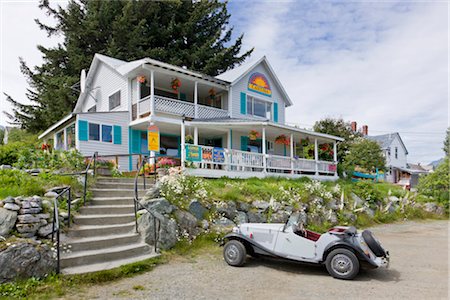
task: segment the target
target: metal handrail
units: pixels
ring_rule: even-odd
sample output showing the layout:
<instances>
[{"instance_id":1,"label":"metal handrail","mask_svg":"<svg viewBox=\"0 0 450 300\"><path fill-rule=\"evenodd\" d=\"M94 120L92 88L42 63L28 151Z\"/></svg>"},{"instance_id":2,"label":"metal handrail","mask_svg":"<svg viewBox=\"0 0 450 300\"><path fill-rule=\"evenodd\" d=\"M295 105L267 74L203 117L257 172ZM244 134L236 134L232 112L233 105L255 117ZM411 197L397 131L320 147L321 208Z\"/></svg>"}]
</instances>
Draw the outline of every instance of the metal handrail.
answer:
<instances>
[{"instance_id":1,"label":"metal handrail","mask_svg":"<svg viewBox=\"0 0 450 300\"><path fill-rule=\"evenodd\" d=\"M139 202L138 181L140 171L144 167L146 162L148 162L152 158L156 160L156 157L152 156L153 157L144 157L140 163L137 172L135 176L134 185L134 203L135 221L136 233L139 233L138 229L137 214L138 206L144 209L153 216L153 223L155 242L154 249L157 253L157 243L159 239L159 233L161 220L152 212L148 208L144 206ZM143 178L144 190L145 188L145 169L143 172ZM156 171L157 165L155 160L155 183L156 181Z\"/></svg>"},{"instance_id":2,"label":"metal handrail","mask_svg":"<svg viewBox=\"0 0 450 300\"><path fill-rule=\"evenodd\" d=\"M57 260L56 273L60 274L60 233L59 216L58 199L66 193L68 193L68 207L69 211L68 215L69 221L68 219L69 226L70 228L70 216L71 194L71 188L70 186L65 188L54 198L53 209L52 233L52 242L54 242L55 234L56 231L56 242Z\"/></svg>"},{"instance_id":3,"label":"metal handrail","mask_svg":"<svg viewBox=\"0 0 450 300\"><path fill-rule=\"evenodd\" d=\"M94 152L94 154L92 155L86 168L85 171L80 173L85 175L84 186L83 201L83 205L87 204L86 203L87 186L88 180L88 172L93 161L94 166L93 167L93 174L95 178L96 172L96 161L98 156L98 152Z\"/></svg>"}]
</instances>

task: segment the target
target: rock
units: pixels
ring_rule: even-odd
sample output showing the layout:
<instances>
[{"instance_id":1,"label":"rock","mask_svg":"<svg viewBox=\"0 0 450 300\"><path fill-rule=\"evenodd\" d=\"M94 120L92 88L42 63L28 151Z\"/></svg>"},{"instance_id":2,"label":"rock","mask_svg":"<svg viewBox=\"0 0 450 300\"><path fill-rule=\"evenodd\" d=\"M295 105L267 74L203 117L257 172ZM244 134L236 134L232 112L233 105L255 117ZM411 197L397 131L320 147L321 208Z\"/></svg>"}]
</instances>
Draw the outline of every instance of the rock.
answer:
<instances>
[{"instance_id":1,"label":"rock","mask_svg":"<svg viewBox=\"0 0 450 300\"><path fill-rule=\"evenodd\" d=\"M0 201L0 207L1 209L4 205L4 203L1 199Z\"/></svg>"},{"instance_id":2,"label":"rock","mask_svg":"<svg viewBox=\"0 0 450 300\"><path fill-rule=\"evenodd\" d=\"M428 212L437 214L442 215L445 213L444 209L440 206L433 202L428 202L423 205L423 209Z\"/></svg>"},{"instance_id":3,"label":"rock","mask_svg":"<svg viewBox=\"0 0 450 300\"><path fill-rule=\"evenodd\" d=\"M202 219L201 224L202 229L206 230L209 229L209 222L207 220L203 220Z\"/></svg>"},{"instance_id":4,"label":"rock","mask_svg":"<svg viewBox=\"0 0 450 300\"><path fill-rule=\"evenodd\" d=\"M55 271L56 267L56 262L53 252L48 245L27 241L19 241L14 243L4 250L0 252L0 266L9 266L0 268L0 283L1 283L17 279L24 279L32 277L41 278Z\"/></svg>"},{"instance_id":5,"label":"rock","mask_svg":"<svg viewBox=\"0 0 450 300\"><path fill-rule=\"evenodd\" d=\"M253 201L252 204L256 209L260 210L265 211L269 208L270 204L268 202L264 201L260 200L262 201L257 200L255 201Z\"/></svg>"},{"instance_id":6,"label":"rock","mask_svg":"<svg viewBox=\"0 0 450 300\"><path fill-rule=\"evenodd\" d=\"M399 202L400 200L398 197L394 196L389 196L388 199L389 201L394 202Z\"/></svg>"},{"instance_id":7,"label":"rock","mask_svg":"<svg viewBox=\"0 0 450 300\"><path fill-rule=\"evenodd\" d=\"M51 191L50 192L46 192L44 195L44 197L53 198L55 198L59 195L55 192Z\"/></svg>"},{"instance_id":8,"label":"rock","mask_svg":"<svg viewBox=\"0 0 450 300\"><path fill-rule=\"evenodd\" d=\"M31 197L31 201L38 202L40 203L42 200L43 199L39 196L35 195Z\"/></svg>"},{"instance_id":9,"label":"rock","mask_svg":"<svg viewBox=\"0 0 450 300\"><path fill-rule=\"evenodd\" d=\"M9 210L2 208L0 208L0 236L7 237L13 228L16 222L17 218L17 212Z\"/></svg>"},{"instance_id":10,"label":"rock","mask_svg":"<svg viewBox=\"0 0 450 300\"><path fill-rule=\"evenodd\" d=\"M30 201L25 201L27 200L21 202L21 206L23 209L27 209L31 208L31 204Z\"/></svg>"},{"instance_id":11,"label":"rock","mask_svg":"<svg viewBox=\"0 0 450 300\"><path fill-rule=\"evenodd\" d=\"M1 165L0 168L0 170L11 169L12 169L12 166L10 165Z\"/></svg>"},{"instance_id":12,"label":"rock","mask_svg":"<svg viewBox=\"0 0 450 300\"><path fill-rule=\"evenodd\" d=\"M29 170L29 173L33 174L32 175L41 173L43 171L40 169L33 169Z\"/></svg>"},{"instance_id":13,"label":"rock","mask_svg":"<svg viewBox=\"0 0 450 300\"><path fill-rule=\"evenodd\" d=\"M160 197L161 182L159 181L158 180L155 184L148 189L144 197L144 200L158 198Z\"/></svg>"},{"instance_id":14,"label":"rock","mask_svg":"<svg viewBox=\"0 0 450 300\"><path fill-rule=\"evenodd\" d=\"M237 208L239 211L248 212L251 208L250 204L243 202L238 201L236 204L237 204Z\"/></svg>"},{"instance_id":15,"label":"rock","mask_svg":"<svg viewBox=\"0 0 450 300\"><path fill-rule=\"evenodd\" d=\"M35 232L39 229L40 225L39 223L30 223L28 224L16 224L16 228L19 233L37 233Z\"/></svg>"},{"instance_id":16,"label":"rock","mask_svg":"<svg viewBox=\"0 0 450 300\"><path fill-rule=\"evenodd\" d=\"M193 236L197 234L196 225L197 227L197 219L193 215L188 212L181 210L176 210L175 213L175 217L180 228L180 229L184 230L189 233L189 235Z\"/></svg>"},{"instance_id":17,"label":"rock","mask_svg":"<svg viewBox=\"0 0 450 300\"><path fill-rule=\"evenodd\" d=\"M34 208L40 208L41 206L41 204L39 202L31 201L29 202L31 207Z\"/></svg>"},{"instance_id":18,"label":"rock","mask_svg":"<svg viewBox=\"0 0 450 300\"><path fill-rule=\"evenodd\" d=\"M17 219L19 223L36 223L40 222L40 218L30 214L25 214L27 215L18 215Z\"/></svg>"},{"instance_id":19,"label":"rock","mask_svg":"<svg viewBox=\"0 0 450 300\"><path fill-rule=\"evenodd\" d=\"M236 224L241 224L248 223L248 218L246 213L242 211L238 211L238 212L234 220L235 220Z\"/></svg>"},{"instance_id":20,"label":"rock","mask_svg":"<svg viewBox=\"0 0 450 300\"><path fill-rule=\"evenodd\" d=\"M19 210L19 214L37 214L41 212L43 210L40 208L31 208L27 209L21 209Z\"/></svg>"},{"instance_id":21,"label":"rock","mask_svg":"<svg viewBox=\"0 0 450 300\"><path fill-rule=\"evenodd\" d=\"M354 208L362 206L364 203L364 201L355 194L353 193L351 193L351 198L352 198L354 202L354 206L353 206Z\"/></svg>"},{"instance_id":22,"label":"rock","mask_svg":"<svg viewBox=\"0 0 450 300\"><path fill-rule=\"evenodd\" d=\"M39 228L37 233L39 237L44 237L44 238L49 236L52 232L53 228L53 224L48 224Z\"/></svg>"},{"instance_id":23,"label":"rock","mask_svg":"<svg viewBox=\"0 0 450 300\"><path fill-rule=\"evenodd\" d=\"M332 199L331 201L327 203L327 208L334 210L338 210L338 208L339 208L337 203L339 202L335 199Z\"/></svg>"},{"instance_id":24,"label":"rock","mask_svg":"<svg viewBox=\"0 0 450 300\"><path fill-rule=\"evenodd\" d=\"M57 194L61 193L66 187L67 189L67 186L56 186L58 187L54 187L47 190L47 192L55 192Z\"/></svg>"},{"instance_id":25,"label":"rock","mask_svg":"<svg viewBox=\"0 0 450 300\"><path fill-rule=\"evenodd\" d=\"M220 218L213 221L212 229L213 231L222 233L231 231L232 228L235 227L235 223L232 221L224 217L220 217Z\"/></svg>"},{"instance_id":26,"label":"rock","mask_svg":"<svg viewBox=\"0 0 450 300\"><path fill-rule=\"evenodd\" d=\"M40 219L39 224L41 225L39 226L44 226L48 224L48 221L45 219Z\"/></svg>"},{"instance_id":27,"label":"rock","mask_svg":"<svg viewBox=\"0 0 450 300\"><path fill-rule=\"evenodd\" d=\"M203 220L208 212L208 210L198 201L195 200L191 202L189 206L189 212L193 215L199 220Z\"/></svg>"},{"instance_id":28,"label":"rock","mask_svg":"<svg viewBox=\"0 0 450 300\"><path fill-rule=\"evenodd\" d=\"M344 218L348 220L349 222L353 223L355 222L357 218L355 214L351 212L344 212L343 214Z\"/></svg>"},{"instance_id":29,"label":"rock","mask_svg":"<svg viewBox=\"0 0 450 300\"><path fill-rule=\"evenodd\" d=\"M142 205L153 212L154 211L155 211L161 214L171 214L175 209L175 207L168 201L164 198L157 198L159 199L155 199L141 200L141 205Z\"/></svg>"},{"instance_id":30,"label":"rock","mask_svg":"<svg viewBox=\"0 0 450 300\"><path fill-rule=\"evenodd\" d=\"M327 218L328 221L333 225L335 225L339 223L337 214L331 210L328 215Z\"/></svg>"},{"instance_id":31,"label":"rock","mask_svg":"<svg viewBox=\"0 0 450 300\"><path fill-rule=\"evenodd\" d=\"M237 207L235 203L231 201L229 202L220 202L216 209L219 214L221 214L227 218L232 219L233 219L236 217L237 213Z\"/></svg>"},{"instance_id":32,"label":"rock","mask_svg":"<svg viewBox=\"0 0 450 300\"><path fill-rule=\"evenodd\" d=\"M63 218L64 219L68 219L69 216L68 213L69 212L61 211L59 212L59 216Z\"/></svg>"},{"instance_id":33,"label":"rock","mask_svg":"<svg viewBox=\"0 0 450 300\"><path fill-rule=\"evenodd\" d=\"M265 215L264 216L262 212L257 212L249 211L247 214L249 222L250 223L266 223L267 221L267 219Z\"/></svg>"},{"instance_id":34,"label":"rock","mask_svg":"<svg viewBox=\"0 0 450 300\"><path fill-rule=\"evenodd\" d=\"M369 216L373 218L375 214L375 212L372 208L368 207L367 206L364 210L365 213Z\"/></svg>"},{"instance_id":35,"label":"rock","mask_svg":"<svg viewBox=\"0 0 450 300\"><path fill-rule=\"evenodd\" d=\"M8 203L15 203L15 199L13 197L9 196L8 197L3 200L3 201L5 204Z\"/></svg>"},{"instance_id":36,"label":"rock","mask_svg":"<svg viewBox=\"0 0 450 300\"><path fill-rule=\"evenodd\" d=\"M6 209L13 211L18 211L20 210L20 206L14 203L6 203L3 208Z\"/></svg>"},{"instance_id":37,"label":"rock","mask_svg":"<svg viewBox=\"0 0 450 300\"><path fill-rule=\"evenodd\" d=\"M273 214L272 213L271 219L271 223L285 223L289 218L290 214L288 212L284 211L279 211Z\"/></svg>"},{"instance_id":38,"label":"rock","mask_svg":"<svg viewBox=\"0 0 450 300\"><path fill-rule=\"evenodd\" d=\"M160 222L159 227L159 232L156 231L157 237L155 237L154 219L153 215L146 211L138 220L138 227L141 234L144 238L145 242L150 245L155 245L155 241L157 244L157 248L165 250L172 248L177 242L177 225L175 220L169 218L156 212L153 213ZM158 229L158 222L155 223ZM156 238L158 239L156 242Z\"/></svg>"},{"instance_id":39,"label":"rock","mask_svg":"<svg viewBox=\"0 0 450 300\"><path fill-rule=\"evenodd\" d=\"M52 202L48 200L43 200L42 202L42 206L48 209L52 208L53 206ZM74 204L73 201L72 204Z\"/></svg>"}]
</instances>

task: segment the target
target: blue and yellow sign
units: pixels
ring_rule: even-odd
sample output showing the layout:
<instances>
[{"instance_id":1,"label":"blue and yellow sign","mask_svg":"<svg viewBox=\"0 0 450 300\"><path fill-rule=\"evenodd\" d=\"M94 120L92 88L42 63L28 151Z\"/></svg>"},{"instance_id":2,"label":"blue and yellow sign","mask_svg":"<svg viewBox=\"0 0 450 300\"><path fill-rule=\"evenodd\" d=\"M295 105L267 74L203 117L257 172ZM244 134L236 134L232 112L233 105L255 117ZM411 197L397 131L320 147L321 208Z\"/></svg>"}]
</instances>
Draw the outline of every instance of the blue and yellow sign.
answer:
<instances>
[{"instance_id":1,"label":"blue and yellow sign","mask_svg":"<svg viewBox=\"0 0 450 300\"><path fill-rule=\"evenodd\" d=\"M248 86L248 90L256 92L263 95L271 97L272 96L272 92L268 81L266 77L261 73L256 72L251 75L249 79Z\"/></svg>"},{"instance_id":2,"label":"blue and yellow sign","mask_svg":"<svg viewBox=\"0 0 450 300\"><path fill-rule=\"evenodd\" d=\"M202 151L201 147L192 145L187 145L185 146L186 154L186 159L187 161L196 162L200 162L202 159Z\"/></svg>"}]
</instances>

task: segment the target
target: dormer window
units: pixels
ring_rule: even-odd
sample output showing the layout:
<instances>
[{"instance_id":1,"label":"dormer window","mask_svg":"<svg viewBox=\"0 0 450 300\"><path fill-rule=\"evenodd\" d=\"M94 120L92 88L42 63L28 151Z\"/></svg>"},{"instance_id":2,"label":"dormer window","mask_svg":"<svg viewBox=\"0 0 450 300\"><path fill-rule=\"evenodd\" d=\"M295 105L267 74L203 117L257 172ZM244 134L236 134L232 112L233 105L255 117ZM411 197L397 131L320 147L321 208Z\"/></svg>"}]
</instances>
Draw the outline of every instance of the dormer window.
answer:
<instances>
[{"instance_id":1,"label":"dormer window","mask_svg":"<svg viewBox=\"0 0 450 300\"><path fill-rule=\"evenodd\" d=\"M255 98L251 96L247 96L247 115L251 115L265 118L270 120L271 119L271 115L272 105L270 102L260 100Z\"/></svg>"},{"instance_id":2,"label":"dormer window","mask_svg":"<svg viewBox=\"0 0 450 300\"><path fill-rule=\"evenodd\" d=\"M121 95L120 90L109 96L109 109L110 111L120 106Z\"/></svg>"}]
</instances>

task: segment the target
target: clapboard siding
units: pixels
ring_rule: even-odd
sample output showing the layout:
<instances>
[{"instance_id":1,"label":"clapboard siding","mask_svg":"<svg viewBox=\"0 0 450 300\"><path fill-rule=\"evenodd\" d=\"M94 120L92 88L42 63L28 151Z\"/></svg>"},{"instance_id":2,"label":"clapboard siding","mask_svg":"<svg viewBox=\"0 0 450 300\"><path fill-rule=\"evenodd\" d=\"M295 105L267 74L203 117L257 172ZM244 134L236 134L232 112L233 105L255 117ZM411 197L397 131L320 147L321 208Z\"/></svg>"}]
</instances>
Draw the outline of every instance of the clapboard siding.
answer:
<instances>
[{"instance_id":1,"label":"clapboard siding","mask_svg":"<svg viewBox=\"0 0 450 300\"><path fill-rule=\"evenodd\" d=\"M96 105L97 112L102 112L109 111L109 96L114 93L120 90L121 96L120 106L113 109L113 111L123 111L128 110L128 103L129 99L128 92L128 83L127 79L102 62L100 62L94 74L93 79L88 88L91 92L91 96L87 96L82 107L82 112L87 112L92 106Z\"/></svg>"},{"instance_id":2,"label":"clapboard siding","mask_svg":"<svg viewBox=\"0 0 450 300\"><path fill-rule=\"evenodd\" d=\"M274 80L271 78L270 73L264 65L260 64L253 69L245 76L238 81L232 88L232 118L253 118L252 116L246 115L241 114L241 108L240 97L241 91L248 95L254 96L256 98L271 102L272 104L275 100L278 104L278 123L284 124L285 120L285 101L283 97ZM264 74L268 80L272 91L272 96L270 97L259 94L248 90L248 84L249 78L254 72L258 72ZM254 118L260 120L262 118ZM272 113L273 111L273 104L272 106Z\"/></svg>"},{"instance_id":3,"label":"clapboard siding","mask_svg":"<svg viewBox=\"0 0 450 300\"><path fill-rule=\"evenodd\" d=\"M84 120L90 123L94 123L102 125L121 126L121 145L99 141L82 141L78 140L79 145L79 151L85 156L89 156L97 151L101 155L129 154L128 141L128 111L123 112L115 112L81 113L77 115L77 120ZM127 156L119 159L119 166L121 171L128 171L129 162ZM101 138L101 132L100 134L100 140ZM78 139L78 133L76 138Z\"/></svg>"}]
</instances>

